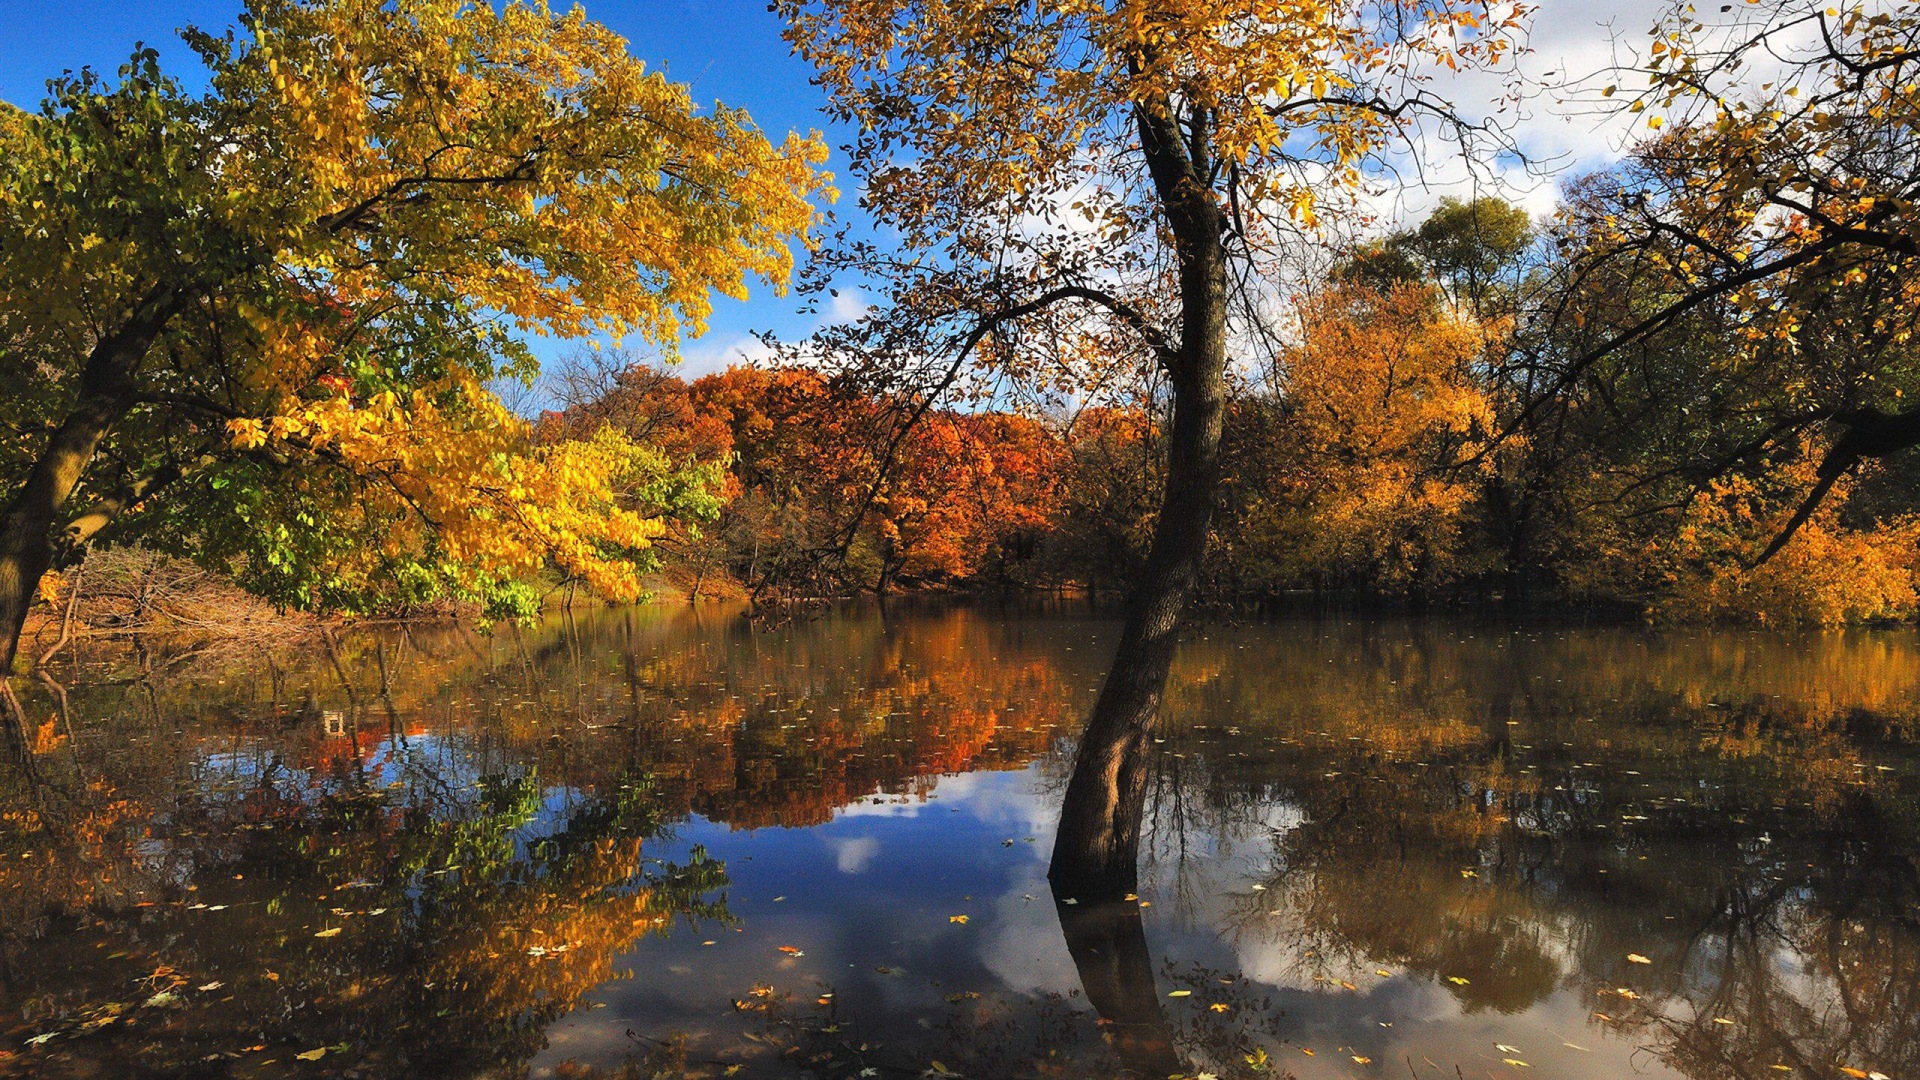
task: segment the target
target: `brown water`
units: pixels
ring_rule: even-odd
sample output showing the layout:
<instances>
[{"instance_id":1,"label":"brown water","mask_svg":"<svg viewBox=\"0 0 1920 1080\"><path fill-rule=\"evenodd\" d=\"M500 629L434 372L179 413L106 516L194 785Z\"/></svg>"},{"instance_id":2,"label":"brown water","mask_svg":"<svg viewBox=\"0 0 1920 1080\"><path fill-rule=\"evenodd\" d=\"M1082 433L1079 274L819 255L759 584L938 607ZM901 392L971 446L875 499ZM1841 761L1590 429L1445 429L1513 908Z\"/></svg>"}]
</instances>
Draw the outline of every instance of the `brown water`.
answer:
<instances>
[{"instance_id":1,"label":"brown water","mask_svg":"<svg viewBox=\"0 0 1920 1080\"><path fill-rule=\"evenodd\" d=\"M868 606L769 625L728 610L632 609L500 633L358 633L336 642L205 651L150 642L138 653L96 646L27 688L28 746L0 762L0 1076L907 1076L1692 1077L1920 1077L1920 641L1908 630L1800 637L1515 626L1459 621L1269 621L1200 631L1184 650L1168 700L1138 906L1055 905L1044 872L1069 739L1093 698L1114 626L1079 609L919 607L882 613Z\"/></svg>"}]
</instances>

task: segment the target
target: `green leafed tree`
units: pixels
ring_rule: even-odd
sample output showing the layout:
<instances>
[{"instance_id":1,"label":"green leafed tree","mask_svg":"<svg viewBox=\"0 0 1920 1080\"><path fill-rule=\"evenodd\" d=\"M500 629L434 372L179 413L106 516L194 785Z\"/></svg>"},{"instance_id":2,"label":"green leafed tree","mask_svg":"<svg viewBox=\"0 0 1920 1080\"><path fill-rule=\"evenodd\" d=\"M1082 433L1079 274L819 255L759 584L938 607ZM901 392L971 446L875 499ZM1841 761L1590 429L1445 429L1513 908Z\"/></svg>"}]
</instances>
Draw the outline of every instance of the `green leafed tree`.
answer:
<instances>
[{"instance_id":1,"label":"green leafed tree","mask_svg":"<svg viewBox=\"0 0 1920 1080\"><path fill-rule=\"evenodd\" d=\"M0 608L0 672L9 668L37 581L112 530L199 556L285 604L361 607L383 596L465 595L516 607L511 582L546 564L618 597L637 592L633 559L683 506L640 506L621 492L673 489L668 461L610 431L542 447L487 388L492 379L532 374L523 333L637 335L665 346L703 328L714 292L743 297L749 280L785 283L794 242L808 242L826 186L816 137L771 142L738 110L696 107L686 87L648 70L604 27L536 0L498 5L449 0L250 0L233 31L183 33L211 77L191 92L142 48L114 79L86 72L55 79L38 113L0 106Z\"/></svg>"}]
</instances>

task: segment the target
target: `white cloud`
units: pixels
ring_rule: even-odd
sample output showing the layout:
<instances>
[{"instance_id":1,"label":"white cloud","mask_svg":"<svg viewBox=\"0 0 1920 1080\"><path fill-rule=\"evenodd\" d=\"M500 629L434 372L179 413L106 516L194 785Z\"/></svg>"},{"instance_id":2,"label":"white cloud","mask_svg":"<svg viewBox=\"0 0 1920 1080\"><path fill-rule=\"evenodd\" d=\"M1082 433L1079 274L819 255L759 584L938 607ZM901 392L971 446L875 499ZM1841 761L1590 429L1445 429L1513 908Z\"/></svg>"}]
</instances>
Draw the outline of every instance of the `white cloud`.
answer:
<instances>
[{"instance_id":1,"label":"white cloud","mask_svg":"<svg viewBox=\"0 0 1920 1080\"><path fill-rule=\"evenodd\" d=\"M866 315L872 309L872 305L863 291L857 288L848 287L839 289L831 295L828 311L821 321L821 326L838 325L854 322Z\"/></svg>"},{"instance_id":2,"label":"white cloud","mask_svg":"<svg viewBox=\"0 0 1920 1080\"><path fill-rule=\"evenodd\" d=\"M826 839L826 844L834 852L836 869L844 874L857 875L863 873L879 853L880 841L871 835L847 839Z\"/></svg>"}]
</instances>

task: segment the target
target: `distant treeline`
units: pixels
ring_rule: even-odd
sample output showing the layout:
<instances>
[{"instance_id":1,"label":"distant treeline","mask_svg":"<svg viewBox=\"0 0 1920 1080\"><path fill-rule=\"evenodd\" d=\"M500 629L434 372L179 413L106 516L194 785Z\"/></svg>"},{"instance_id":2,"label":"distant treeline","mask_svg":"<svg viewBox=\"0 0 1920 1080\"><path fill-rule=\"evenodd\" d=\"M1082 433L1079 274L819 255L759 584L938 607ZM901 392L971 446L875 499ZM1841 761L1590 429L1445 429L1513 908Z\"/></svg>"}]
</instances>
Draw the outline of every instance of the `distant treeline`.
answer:
<instances>
[{"instance_id":1,"label":"distant treeline","mask_svg":"<svg viewBox=\"0 0 1920 1080\"><path fill-rule=\"evenodd\" d=\"M1566 282L1554 264L1555 232L1580 219L1575 206L1542 231L1518 207L1486 199L1446 203L1421 226L1359 250L1291 306L1289 337L1236 367L1225 436L1223 492L1203 590L1215 602L1245 603L1304 593L1419 604L1509 601L1600 609L1667 619L1829 624L1909 618L1916 612L1917 493L1898 454L1840 480L1772 554L1816 480L1825 447L1811 438L1753 438L1775 408L1753 354L1769 347L1717 327L1711 304L1644 346L1583 369L1577 384L1543 393L1554 372L1540 358L1578 352L1581 325L1619 325L1632 283ZM673 585L699 596L815 597L908 589L1087 588L1122 592L1141 570L1161 492L1167 413L1150 379L1110 403L1044 412L942 407L809 367L738 367L690 382L619 354L568 367L557 408L538 425L544 438L585 438L607 424L687 465L724 466L724 506L717 520L661 540ZM1832 327L1808 327L1800 338L1843 345L1853 313L1835 312ZM1551 321L1525 315L1552 305Z\"/></svg>"}]
</instances>

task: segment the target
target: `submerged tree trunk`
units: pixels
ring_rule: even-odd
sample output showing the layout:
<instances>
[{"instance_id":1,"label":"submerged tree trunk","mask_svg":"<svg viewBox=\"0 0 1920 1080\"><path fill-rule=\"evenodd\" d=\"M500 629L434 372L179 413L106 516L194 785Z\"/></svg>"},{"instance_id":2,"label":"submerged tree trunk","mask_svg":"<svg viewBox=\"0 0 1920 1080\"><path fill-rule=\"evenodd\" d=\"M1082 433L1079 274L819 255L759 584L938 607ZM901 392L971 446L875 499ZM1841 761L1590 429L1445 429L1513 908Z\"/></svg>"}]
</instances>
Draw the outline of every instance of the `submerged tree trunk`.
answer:
<instances>
[{"instance_id":1,"label":"submerged tree trunk","mask_svg":"<svg viewBox=\"0 0 1920 1080\"><path fill-rule=\"evenodd\" d=\"M53 432L20 489L14 494L0 519L0 679L10 675L29 608L41 577L54 566L56 530L67 502L91 463L95 450L132 406L133 374L174 313L178 301L168 290L157 290L140 303L122 327L96 344L81 375L78 397L66 417Z\"/></svg>"},{"instance_id":2,"label":"submerged tree trunk","mask_svg":"<svg viewBox=\"0 0 1920 1080\"><path fill-rule=\"evenodd\" d=\"M1225 216L1204 180L1209 171L1205 116L1193 117L1184 132L1170 108L1141 108L1137 116L1144 151L1174 239L1181 297L1181 342L1167 359L1174 398L1164 496L1146 565L1129 598L1118 648L1082 737L1064 801L1049 872L1055 887L1084 900L1109 899L1133 891L1147 784L1147 750L1173 658L1180 621L1197 587L1219 484L1219 451L1225 408L1227 267L1220 240Z\"/></svg>"}]
</instances>

